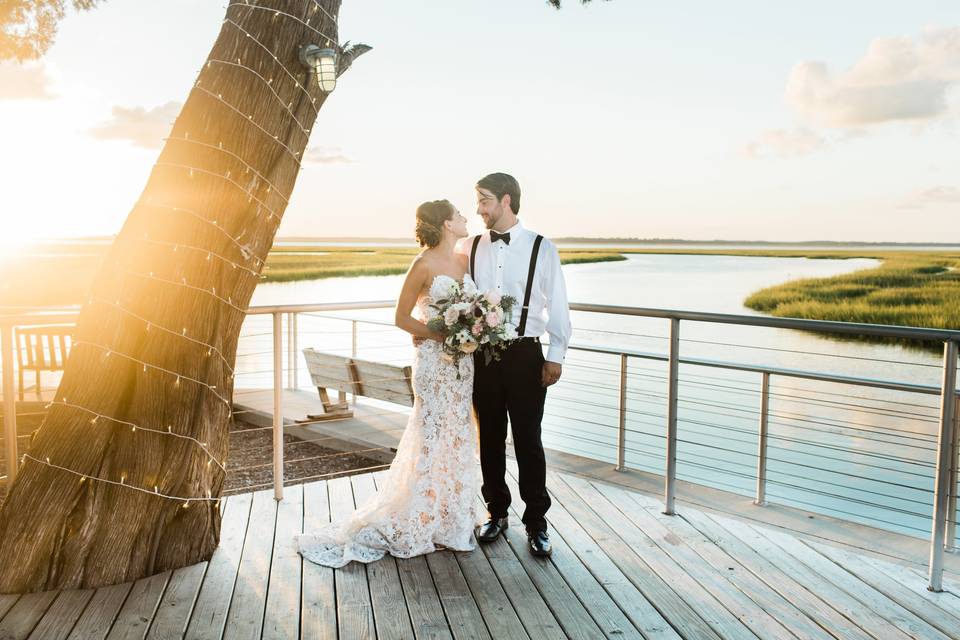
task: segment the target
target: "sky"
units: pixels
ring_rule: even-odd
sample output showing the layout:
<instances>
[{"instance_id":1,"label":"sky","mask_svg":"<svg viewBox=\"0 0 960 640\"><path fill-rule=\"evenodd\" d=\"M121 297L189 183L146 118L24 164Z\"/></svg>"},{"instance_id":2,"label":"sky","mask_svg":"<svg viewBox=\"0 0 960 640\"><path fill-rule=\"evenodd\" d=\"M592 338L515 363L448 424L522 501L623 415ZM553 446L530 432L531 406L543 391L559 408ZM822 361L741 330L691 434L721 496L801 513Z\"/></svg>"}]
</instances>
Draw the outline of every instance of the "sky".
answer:
<instances>
[{"instance_id":1,"label":"sky","mask_svg":"<svg viewBox=\"0 0 960 640\"><path fill-rule=\"evenodd\" d=\"M960 242L960 4L954 0L809 0L798 4L757 0L658 2L611 0L553 10L542 0L440 1L344 0L340 18L340 38L374 46L344 75L320 114L308 147L308 156L278 235L412 237L415 207L422 201L448 197L470 220L470 231L481 230L472 187L478 178L494 170L517 176L523 189L521 217L527 226L549 236L672 238L704 240ZM225 11L223 0L109 0L93 11L67 14L53 47L41 62L26 65L0 64L0 179L3 219L0 245L51 237L107 235L117 233L146 181L162 142L219 32Z\"/></svg>"}]
</instances>

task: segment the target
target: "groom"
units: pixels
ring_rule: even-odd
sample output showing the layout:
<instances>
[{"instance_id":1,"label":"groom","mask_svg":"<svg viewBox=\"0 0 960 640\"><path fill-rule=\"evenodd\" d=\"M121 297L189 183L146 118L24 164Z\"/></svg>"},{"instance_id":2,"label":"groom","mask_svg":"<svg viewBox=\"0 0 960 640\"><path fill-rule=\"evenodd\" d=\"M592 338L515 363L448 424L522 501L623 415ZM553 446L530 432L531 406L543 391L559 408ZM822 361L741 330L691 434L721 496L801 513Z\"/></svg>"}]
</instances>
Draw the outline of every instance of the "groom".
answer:
<instances>
[{"instance_id":1,"label":"groom","mask_svg":"<svg viewBox=\"0 0 960 640\"><path fill-rule=\"evenodd\" d=\"M499 359L486 363L482 353L476 352L473 401L479 422L481 467L483 478L482 492L490 517L477 531L478 540L485 543L494 541L508 526L507 515L512 496L505 481L505 441L509 416L519 473L520 494L525 506L522 520L526 528L530 552L538 556L548 556L552 552L545 515L551 504L545 485L545 460L541 437L541 424L547 387L559 381L571 331L566 290L556 245L519 223L520 188L516 178L504 173L494 173L481 178L476 185L478 212L489 231L464 242L460 249L468 255L470 273L481 291L493 290L517 300L510 321L516 327L518 338L510 343ZM546 359L539 340L545 330L551 337Z\"/></svg>"}]
</instances>

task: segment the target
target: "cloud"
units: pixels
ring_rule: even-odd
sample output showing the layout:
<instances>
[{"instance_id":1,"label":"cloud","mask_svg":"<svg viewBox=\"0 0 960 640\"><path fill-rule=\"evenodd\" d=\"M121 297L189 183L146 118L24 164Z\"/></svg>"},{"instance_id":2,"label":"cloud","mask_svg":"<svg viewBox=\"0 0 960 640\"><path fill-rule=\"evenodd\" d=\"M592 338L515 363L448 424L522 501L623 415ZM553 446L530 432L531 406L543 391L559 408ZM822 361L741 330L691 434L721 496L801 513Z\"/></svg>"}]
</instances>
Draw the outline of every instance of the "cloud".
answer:
<instances>
[{"instance_id":1,"label":"cloud","mask_svg":"<svg viewBox=\"0 0 960 640\"><path fill-rule=\"evenodd\" d=\"M764 131L757 137L742 147L742 154L751 158L759 158L772 156L781 157L793 157L805 155L827 147L827 143L822 137L804 126L792 130L784 129L776 129Z\"/></svg>"},{"instance_id":2,"label":"cloud","mask_svg":"<svg viewBox=\"0 0 960 640\"><path fill-rule=\"evenodd\" d=\"M918 37L892 37L878 38L871 42L865 54L846 71L834 73L823 62L809 61L798 63L791 71L785 94L786 101L804 121L810 124L833 128L859 127L894 121L925 121L943 116L949 109L948 95L951 89L960 83L960 27L933 27L923 30Z\"/></svg>"},{"instance_id":3,"label":"cloud","mask_svg":"<svg viewBox=\"0 0 960 640\"><path fill-rule=\"evenodd\" d=\"M126 107L116 106L112 108L112 118L98 125L89 132L98 139L111 140L129 140L137 146L149 148L157 148L161 146L164 138L169 132L172 123L177 116L182 106L179 102L172 101L149 110L142 107Z\"/></svg>"},{"instance_id":4,"label":"cloud","mask_svg":"<svg viewBox=\"0 0 960 640\"><path fill-rule=\"evenodd\" d=\"M918 209L930 205L955 204L960 205L960 188L940 185L924 189L918 190L909 194L899 203L898 208L909 209Z\"/></svg>"},{"instance_id":5,"label":"cloud","mask_svg":"<svg viewBox=\"0 0 960 640\"><path fill-rule=\"evenodd\" d=\"M56 97L49 90L50 79L46 71L46 67L41 64L29 64L25 65L12 62L2 62L0 66L0 100L49 100Z\"/></svg>"},{"instance_id":6,"label":"cloud","mask_svg":"<svg viewBox=\"0 0 960 640\"><path fill-rule=\"evenodd\" d=\"M350 158L343 154L340 148L336 147L319 146L307 149L304 155L304 163L315 164L324 164L347 163L352 162Z\"/></svg>"}]
</instances>

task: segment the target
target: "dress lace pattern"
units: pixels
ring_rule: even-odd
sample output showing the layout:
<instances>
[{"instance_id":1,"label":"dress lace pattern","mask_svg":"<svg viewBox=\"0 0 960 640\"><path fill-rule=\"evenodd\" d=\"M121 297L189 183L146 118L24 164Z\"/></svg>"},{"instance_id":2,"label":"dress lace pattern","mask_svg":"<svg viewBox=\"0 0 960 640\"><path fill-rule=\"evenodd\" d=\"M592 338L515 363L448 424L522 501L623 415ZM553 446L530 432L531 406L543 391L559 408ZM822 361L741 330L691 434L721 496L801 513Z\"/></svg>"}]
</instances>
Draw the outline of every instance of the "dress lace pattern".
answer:
<instances>
[{"instance_id":1,"label":"dress lace pattern","mask_svg":"<svg viewBox=\"0 0 960 640\"><path fill-rule=\"evenodd\" d=\"M436 551L438 545L457 550L474 550L473 532L477 522L477 499L480 483L477 436L471 413L474 370L473 357L464 357L456 364L444 360L440 343L427 339L417 347L413 367L414 406L382 487L367 503L360 506L346 520L330 523L313 532L294 536L299 553L311 562L330 567L342 567L351 561L372 562L388 554L405 558ZM428 305L443 294L454 279L444 274L434 278L427 295L420 298L415 307L424 322L437 314Z\"/></svg>"}]
</instances>

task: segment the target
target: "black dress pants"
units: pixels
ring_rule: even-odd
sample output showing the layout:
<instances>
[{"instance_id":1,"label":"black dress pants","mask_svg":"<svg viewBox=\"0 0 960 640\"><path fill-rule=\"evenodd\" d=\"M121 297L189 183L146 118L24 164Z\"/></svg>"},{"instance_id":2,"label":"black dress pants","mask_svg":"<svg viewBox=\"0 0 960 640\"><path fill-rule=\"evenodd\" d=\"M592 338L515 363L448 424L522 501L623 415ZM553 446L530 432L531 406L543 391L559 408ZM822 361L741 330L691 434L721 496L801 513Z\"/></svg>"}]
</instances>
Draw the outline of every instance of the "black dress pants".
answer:
<instances>
[{"instance_id":1,"label":"black dress pants","mask_svg":"<svg viewBox=\"0 0 960 640\"><path fill-rule=\"evenodd\" d=\"M481 491L491 517L495 518L506 517L512 496L505 481L505 441L509 416L518 468L520 494L525 506L522 520L528 531L547 530L545 514L552 503L546 489L545 460L541 437L541 427L546 391L540 382L544 358L539 339L526 338L514 342L502 353L499 361L491 359L488 365L481 351L475 354L475 371L473 400L479 423L480 454L483 482Z\"/></svg>"}]
</instances>

